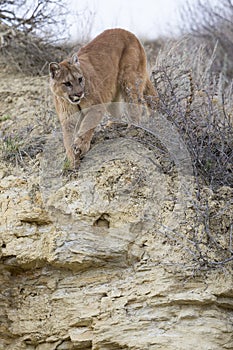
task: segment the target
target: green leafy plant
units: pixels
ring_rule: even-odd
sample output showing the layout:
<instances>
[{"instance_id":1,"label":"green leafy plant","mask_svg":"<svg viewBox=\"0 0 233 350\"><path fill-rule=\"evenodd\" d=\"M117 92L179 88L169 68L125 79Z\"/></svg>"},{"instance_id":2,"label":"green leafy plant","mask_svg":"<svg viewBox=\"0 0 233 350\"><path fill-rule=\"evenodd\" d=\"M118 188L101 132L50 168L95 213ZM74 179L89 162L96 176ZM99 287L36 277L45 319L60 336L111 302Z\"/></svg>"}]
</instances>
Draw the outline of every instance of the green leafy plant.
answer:
<instances>
[{"instance_id":1,"label":"green leafy plant","mask_svg":"<svg viewBox=\"0 0 233 350\"><path fill-rule=\"evenodd\" d=\"M4 116L0 116L0 122L6 121L10 119L12 117L9 115L2 115Z\"/></svg>"}]
</instances>

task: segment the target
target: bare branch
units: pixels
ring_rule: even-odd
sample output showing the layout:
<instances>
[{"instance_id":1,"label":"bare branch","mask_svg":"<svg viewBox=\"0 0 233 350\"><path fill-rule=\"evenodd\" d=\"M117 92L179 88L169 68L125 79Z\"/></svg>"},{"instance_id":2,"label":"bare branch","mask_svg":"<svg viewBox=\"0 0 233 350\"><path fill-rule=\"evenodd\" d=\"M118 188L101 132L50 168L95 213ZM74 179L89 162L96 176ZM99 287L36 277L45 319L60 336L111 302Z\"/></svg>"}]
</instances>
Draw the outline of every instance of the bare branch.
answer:
<instances>
[{"instance_id":1,"label":"bare branch","mask_svg":"<svg viewBox=\"0 0 233 350\"><path fill-rule=\"evenodd\" d=\"M66 6L66 0L40 0L36 2L32 2L28 0L15 0L17 1L2 0L0 4L0 18L4 24L10 27L21 31L26 34L30 33L38 35L43 38L45 35L48 40L48 33L51 33L51 37L49 39L57 37L62 33L64 34L66 28L67 37L69 35L67 27L69 27L66 22L66 17L67 13Z\"/></svg>"},{"instance_id":2,"label":"bare branch","mask_svg":"<svg viewBox=\"0 0 233 350\"><path fill-rule=\"evenodd\" d=\"M233 8L233 2L230 0L223 0L215 5L209 0L199 1L197 2L192 2L190 1L185 4L181 13L182 24L181 31L184 32L189 32L196 36L196 37L204 40L206 44L206 49L211 51L216 43L218 43L218 48L216 58L214 64L219 73L222 71L222 67L224 66L226 70L226 76L232 79L233 75Z\"/></svg>"}]
</instances>

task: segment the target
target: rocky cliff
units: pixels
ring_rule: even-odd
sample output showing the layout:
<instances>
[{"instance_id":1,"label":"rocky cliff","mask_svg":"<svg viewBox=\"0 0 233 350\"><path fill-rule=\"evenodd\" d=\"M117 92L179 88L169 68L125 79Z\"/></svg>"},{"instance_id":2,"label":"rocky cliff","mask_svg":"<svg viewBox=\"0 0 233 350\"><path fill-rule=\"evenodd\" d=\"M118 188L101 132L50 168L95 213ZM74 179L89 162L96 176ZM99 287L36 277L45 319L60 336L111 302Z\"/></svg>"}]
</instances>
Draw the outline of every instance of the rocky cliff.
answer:
<instances>
[{"instance_id":1,"label":"rocky cliff","mask_svg":"<svg viewBox=\"0 0 233 350\"><path fill-rule=\"evenodd\" d=\"M74 173L64 169L64 152L60 133L48 94L46 79L5 76L2 80L1 95L2 156L0 172L1 250L1 304L0 349L19 350L118 349L147 350L192 350L197 347L203 350L233 349L233 275L228 251L232 249L232 190L224 186L214 193L208 188L202 187L201 200L197 202L196 189L186 150L174 135L166 137L171 131L168 125L161 137L147 132L146 127L128 129L123 126L113 126L109 129L97 131L91 150L82 161L79 171ZM208 232L203 219L207 212L208 202Z\"/></svg>"}]
</instances>

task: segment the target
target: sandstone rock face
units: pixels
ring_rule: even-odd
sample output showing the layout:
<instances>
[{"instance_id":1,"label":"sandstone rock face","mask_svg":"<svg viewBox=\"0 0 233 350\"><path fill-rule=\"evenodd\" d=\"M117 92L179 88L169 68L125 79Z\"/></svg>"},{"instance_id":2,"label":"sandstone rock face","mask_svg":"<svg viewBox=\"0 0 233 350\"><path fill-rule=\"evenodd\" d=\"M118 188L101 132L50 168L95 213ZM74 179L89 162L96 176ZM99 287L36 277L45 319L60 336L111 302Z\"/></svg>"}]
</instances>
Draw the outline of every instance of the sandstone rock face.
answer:
<instances>
[{"instance_id":1,"label":"sandstone rock face","mask_svg":"<svg viewBox=\"0 0 233 350\"><path fill-rule=\"evenodd\" d=\"M142 142L140 132L132 130L122 137L120 132L111 139L111 131L104 140L100 134L91 150L82 161L80 169L76 174L62 175L61 171L64 158L64 151L59 132L50 137L47 141L43 155L38 156L29 169L11 168L3 161L0 171L1 303L0 350L74 350L78 349L107 350L121 349L144 350L192 350L196 348L204 350L233 349L233 274L229 265L217 264L223 259L208 243L201 228L196 226L196 204L193 198L193 181L188 174L181 174L174 159L152 139L145 138L146 142ZM228 188L221 188L216 195L210 190L205 189L212 217L209 223L210 232L209 239L218 240L227 250L232 242L229 233L232 226L232 191ZM210 264L205 263L208 257Z\"/></svg>"},{"instance_id":2,"label":"sandstone rock face","mask_svg":"<svg viewBox=\"0 0 233 350\"><path fill-rule=\"evenodd\" d=\"M232 349L232 276L230 272L215 270L194 276L185 267L193 263L190 254L178 243L170 244L159 227L174 210L174 191L177 179L174 175L164 174L159 167L159 162L148 149L132 141L130 148L127 140L122 139L99 144L93 148L83 161L77 178L63 183L55 176L51 179L45 167L40 178L9 175L1 178L1 197L2 295L2 342L1 349L152 349L193 349L198 342L199 349ZM58 188L52 186L53 179L57 179ZM43 184L51 184L50 189Z\"/></svg>"}]
</instances>

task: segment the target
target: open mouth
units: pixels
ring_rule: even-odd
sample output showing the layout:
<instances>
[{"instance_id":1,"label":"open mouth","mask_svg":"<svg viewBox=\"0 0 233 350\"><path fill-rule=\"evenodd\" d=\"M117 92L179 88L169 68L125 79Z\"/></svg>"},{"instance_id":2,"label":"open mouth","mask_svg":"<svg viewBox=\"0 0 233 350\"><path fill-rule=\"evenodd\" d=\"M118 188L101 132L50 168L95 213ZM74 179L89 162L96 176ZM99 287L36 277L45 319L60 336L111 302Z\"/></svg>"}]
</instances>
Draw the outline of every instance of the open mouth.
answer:
<instances>
[{"instance_id":1,"label":"open mouth","mask_svg":"<svg viewBox=\"0 0 233 350\"><path fill-rule=\"evenodd\" d=\"M69 101L73 104L78 104L80 103L82 98L84 97L84 93L81 93L79 97L78 95L73 96L69 96Z\"/></svg>"}]
</instances>

